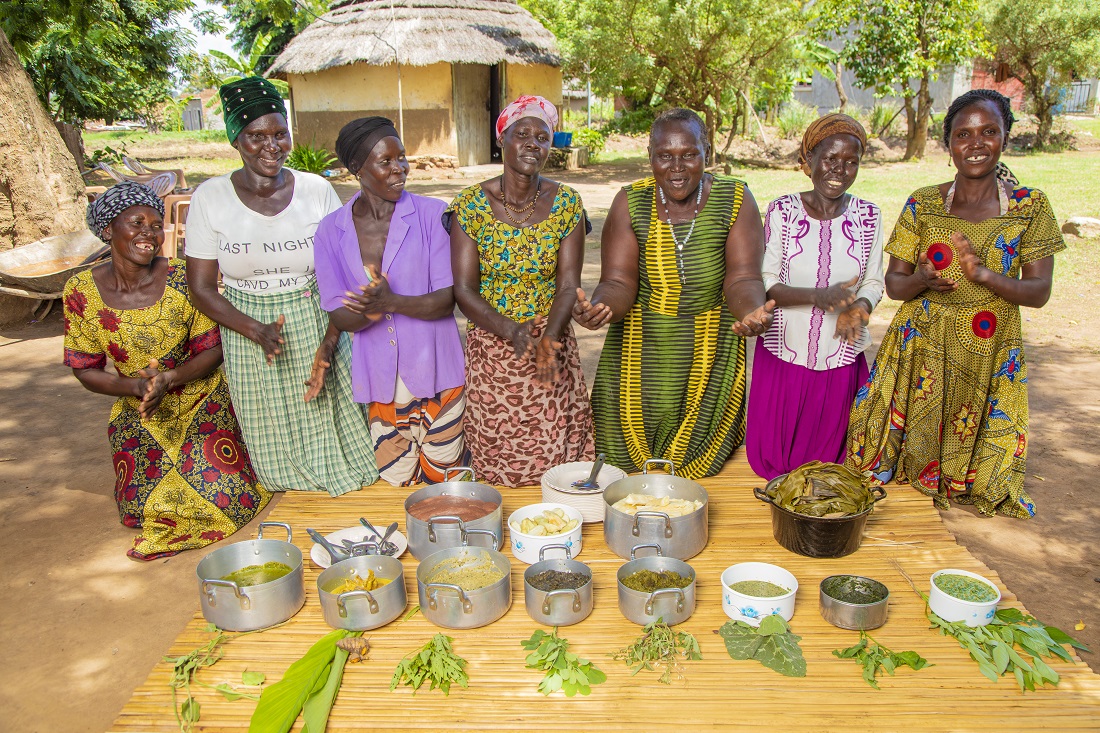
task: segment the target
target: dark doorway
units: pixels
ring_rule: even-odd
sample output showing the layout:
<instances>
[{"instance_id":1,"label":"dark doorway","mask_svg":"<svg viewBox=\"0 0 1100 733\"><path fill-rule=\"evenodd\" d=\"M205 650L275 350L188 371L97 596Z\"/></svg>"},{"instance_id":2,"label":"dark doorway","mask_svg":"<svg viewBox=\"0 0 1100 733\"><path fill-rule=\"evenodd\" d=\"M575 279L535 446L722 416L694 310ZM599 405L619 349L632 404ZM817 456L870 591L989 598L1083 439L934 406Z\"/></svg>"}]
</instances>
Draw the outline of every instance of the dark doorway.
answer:
<instances>
[{"instance_id":1,"label":"dark doorway","mask_svg":"<svg viewBox=\"0 0 1100 733\"><path fill-rule=\"evenodd\" d=\"M489 87L490 91L489 100L489 117L490 123L488 133L490 137L491 157L493 162L501 162L501 150L497 142L495 131L495 123L503 107L501 100L502 63L490 67L490 74Z\"/></svg>"}]
</instances>

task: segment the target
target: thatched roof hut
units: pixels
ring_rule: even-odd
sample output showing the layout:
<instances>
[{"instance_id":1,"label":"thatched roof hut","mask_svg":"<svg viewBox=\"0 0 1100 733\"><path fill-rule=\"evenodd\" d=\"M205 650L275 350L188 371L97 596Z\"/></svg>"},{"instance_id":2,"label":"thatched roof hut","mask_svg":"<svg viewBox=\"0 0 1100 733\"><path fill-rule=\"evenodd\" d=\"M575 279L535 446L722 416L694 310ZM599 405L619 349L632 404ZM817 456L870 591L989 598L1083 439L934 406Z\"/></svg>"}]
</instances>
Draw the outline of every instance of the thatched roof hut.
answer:
<instances>
[{"instance_id":1,"label":"thatched roof hut","mask_svg":"<svg viewBox=\"0 0 1100 733\"><path fill-rule=\"evenodd\" d=\"M268 74L287 79L292 91L295 137L331 148L339 128L349 120L372 113L404 118L403 138L410 155L434 154L455 155L461 164L488 163L493 152L492 123L503 104L522 93L540 94L561 103L560 57L554 36L514 0L344 0L294 38L273 64Z\"/></svg>"}]
</instances>

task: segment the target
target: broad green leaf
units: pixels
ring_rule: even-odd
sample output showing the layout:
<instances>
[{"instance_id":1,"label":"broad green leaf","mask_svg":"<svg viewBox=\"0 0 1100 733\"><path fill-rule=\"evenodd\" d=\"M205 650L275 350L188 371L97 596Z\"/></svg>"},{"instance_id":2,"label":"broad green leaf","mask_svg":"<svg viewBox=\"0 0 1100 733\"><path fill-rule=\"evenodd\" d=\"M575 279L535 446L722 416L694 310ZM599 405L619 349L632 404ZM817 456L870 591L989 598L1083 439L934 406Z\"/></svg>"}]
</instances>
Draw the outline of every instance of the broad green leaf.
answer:
<instances>
[{"instance_id":1,"label":"broad green leaf","mask_svg":"<svg viewBox=\"0 0 1100 733\"><path fill-rule=\"evenodd\" d=\"M782 617L777 614L772 614L764 617L761 621L758 633L765 636L776 634L785 633L789 630L789 626Z\"/></svg>"},{"instance_id":2,"label":"broad green leaf","mask_svg":"<svg viewBox=\"0 0 1100 733\"><path fill-rule=\"evenodd\" d=\"M290 730L302 710L307 698L326 669L330 667L336 652L336 642L348 635L346 630L338 630L330 633L314 644L304 656L292 664L279 682L265 687L251 719L249 729L250 733L285 733Z\"/></svg>"},{"instance_id":3,"label":"broad green leaf","mask_svg":"<svg viewBox=\"0 0 1100 733\"><path fill-rule=\"evenodd\" d=\"M605 673L594 666L590 665L585 669L586 676L590 685L596 685L605 682L607 678Z\"/></svg>"},{"instance_id":4,"label":"broad green leaf","mask_svg":"<svg viewBox=\"0 0 1100 733\"><path fill-rule=\"evenodd\" d=\"M1035 658L1033 661L1034 670L1043 680L1052 684L1057 685L1060 679L1058 674L1052 668L1039 658Z\"/></svg>"},{"instance_id":5,"label":"broad green leaf","mask_svg":"<svg viewBox=\"0 0 1100 733\"><path fill-rule=\"evenodd\" d=\"M320 690L314 692L304 702L302 713L304 724L302 733L323 733L327 726L327 721L342 681L344 671L349 654L347 650L337 648L328 673L325 683Z\"/></svg>"},{"instance_id":6,"label":"broad green leaf","mask_svg":"<svg viewBox=\"0 0 1100 733\"><path fill-rule=\"evenodd\" d=\"M196 700L192 698L187 698L181 706L180 711L180 716L185 722L192 723L197 722L200 717L200 703Z\"/></svg>"},{"instance_id":7,"label":"broad green leaf","mask_svg":"<svg viewBox=\"0 0 1100 733\"><path fill-rule=\"evenodd\" d=\"M227 701L234 701L240 699L243 695L233 690L233 688L227 683L223 683L216 686L214 689L221 693Z\"/></svg>"},{"instance_id":8,"label":"broad green leaf","mask_svg":"<svg viewBox=\"0 0 1100 733\"><path fill-rule=\"evenodd\" d=\"M1075 639L1059 628L1052 626L1044 626L1045 630L1052 640L1059 644L1067 644L1075 648L1085 651L1091 651L1087 646Z\"/></svg>"},{"instance_id":9,"label":"broad green leaf","mask_svg":"<svg viewBox=\"0 0 1100 733\"><path fill-rule=\"evenodd\" d=\"M981 673L992 681L997 682L999 678L999 674L995 665L987 661L982 660L977 662Z\"/></svg>"},{"instance_id":10,"label":"broad green leaf","mask_svg":"<svg viewBox=\"0 0 1100 733\"><path fill-rule=\"evenodd\" d=\"M998 675L1003 674L1006 670L1010 661L1010 656L1006 646L1003 642L995 644L992 648L992 657L997 669Z\"/></svg>"}]
</instances>

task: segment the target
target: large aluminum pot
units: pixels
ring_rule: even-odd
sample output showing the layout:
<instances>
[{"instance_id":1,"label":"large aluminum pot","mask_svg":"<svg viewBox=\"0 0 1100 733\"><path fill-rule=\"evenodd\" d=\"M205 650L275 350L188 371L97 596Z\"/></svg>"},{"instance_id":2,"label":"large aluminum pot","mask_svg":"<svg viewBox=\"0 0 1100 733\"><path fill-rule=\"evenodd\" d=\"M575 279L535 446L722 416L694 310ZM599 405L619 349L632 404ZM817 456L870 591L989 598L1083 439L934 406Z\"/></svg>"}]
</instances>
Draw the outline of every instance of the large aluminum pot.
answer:
<instances>
[{"instance_id":1,"label":"large aluminum pot","mask_svg":"<svg viewBox=\"0 0 1100 733\"><path fill-rule=\"evenodd\" d=\"M854 553L861 544L864 527L877 502L886 496L886 491L881 487L872 487L873 505L861 513L845 517L826 518L799 514L778 505L771 498L772 492L789 474L783 474L768 482L766 489L754 488L754 494L757 499L771 505L773 537L784 548L801 555L817 558L838 558Z\"/></svg>"},{"instance_id":2,"label":"large aluminum pot","mask_svg":"<svg viewBox=\"0 0 1100 733\"><path fill-rule=\"evenodd\" d=\"M257 539L239 542L213 551L198 564L196 570L199 586L201 607L204 618L221 629L232 631L248 631L266 628L287 620L301 608L305 601L302 552L291 541L291 527L286 523L262 522L259 526ZM221 578L246 566L266 563L272 561L285 563L293 569L291 573L273 581L253 586L243 587ZM263 538L264 527L281 527L287 532L286 541Z\"/></svg>"},{"instance_id":3,"label":"large aluminum pot","mask_svg":"<svg viewBox=\"0 0 1100 733\"><path fill-rule=\"evenodd\" d=\"M564 543L544 545L539 551L539 562L531 565L524 571L524 589L526 610L532 619L547 626L566 626L580 622L590 614L593 608L592 587L592 573L586 564L571 559L570 550ZM582 574L588 576L588 582L577 589L562 589L550 591L542 591L531 585L530 579L547 570L552 570ZM562 549L565 553L565 558L557 558L545 559L545 552L550 549Z\"/></svg>"},{"instance_id":4,"label":"large aluminum pot","mask_svg":"<svg viewBox=\"0 0 1100 733\"><path fill-rule=\"evenodd\" d=\"M503 502L502 495L490 486L476 482L476 478L472 469L467 467L457 467L445 470L443 482L427 486L409 495L405 501L407 535L409 548L419 561L440 550L462 546L467 543L467 534L475 534L471 530L487 530L476 534L482 537L474 544L498 550L503 536L502 508ZM497 508L484 517L465 523L455 516L447 515L435 516L426 521L414 518L408 511L410 507L425 499L441 495L458 496L496 503ZM469 472L471 481L451 481L449 476L463 472ZM493 537L484 539L491 532Z\"/></svg>"},{"instance_id":5,"label":"large aluminum pot","mask_svg":"<svg viewBox=\"0 0 1100 733\"><path fill-rule=\"evenodd\" d=\"M625 559L629 557L634 546L641 544L658 544L664 556L686 560L700 553L708 541L709 502L706 490L698 483L692 480L676 476L672 462L662 459L651 459L644 462L642 475L628 477L612 483L604 492L606 507L604 526L605 542L616 555ZM702 507L686 516L670 517L666 513L651 511L641 511L634 515L613 508L613 504L632 493L701 501ZM659 464L667 466L669 474L648 473L649 466Z\"/></svg>"},{"instance_id":6,"label":"large aluminum pot","mask_svg":"<svg viewBox=\"0 0 1100 733\"><path fill-rule=\"evenodd\" d=\"M633 622L643 626L660 619L669 626L681 623L691 616L695 608L696 574L689 564L677 559L662 556L660 548L654 544L635 546L630 553L630 561L621 566L617 572L619 608L624 617ZM686 588L668 588L647 592L630 589L623 585L622 579L640 570L673 571L693 580ZM657 549L658 555L635 559L635 551L644 547Z\"/></svg>"},{"instance_id":7,"label":"large aluminum pot","mask_svg":"<svg viewBox=\"0 0 1100 733\"><path fill-rule=\"evenodd\" d=\"M324 620L333 628L360 631L377 628L391 622L403 612L407 605L407 597L402 564L397 558L381 555L363 555L346 559L332 565L321 573L316 581ZM345 580L366 577L371 570L376 577L392 581L372 591L360 590L337 593L329 591Z\"/></svg>"},{"instance_id":8,"label":"large aluminum pot","mask_svg":"<svg viewBox=\"0 0 1100 733\"><path fill-rule=\"evenodd\" d=\"M424 616L435 625L447 628L464 629L480 627L493 622L505 614L511 605L510 563L506 556L497 551L481 547L463 546L437 551L419 564L416 571L419 605ZM439 564L456 558L475 561L486 558L505 573L501 579L483 588L467 591L457 585L429 582Z\"/></svg>"}]
</instances>

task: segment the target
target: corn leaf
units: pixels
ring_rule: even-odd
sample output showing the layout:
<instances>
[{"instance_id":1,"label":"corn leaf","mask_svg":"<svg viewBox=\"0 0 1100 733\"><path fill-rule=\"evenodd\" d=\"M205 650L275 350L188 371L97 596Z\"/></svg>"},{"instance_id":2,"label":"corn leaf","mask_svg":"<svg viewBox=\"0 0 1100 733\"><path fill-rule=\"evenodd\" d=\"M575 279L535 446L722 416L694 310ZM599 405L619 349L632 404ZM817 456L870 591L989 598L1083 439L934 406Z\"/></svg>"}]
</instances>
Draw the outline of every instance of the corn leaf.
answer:
<instances>
[{"instance_id":1,"label":"corn leaf","mask_svg":"<svg viewBox=\"0 0 1100 733\"><path fill-rule=\"evenodd\" d=\"M316 688L326 669L331 667L337 649L336 643L350 633L344 630L336 630L321 638L303 657L292 664L280 681L265 688L250 721L249 733L287 733L296 721L311 692ZM326 680L321 681L322 688Z\"/></svg>"}]
</instances>

